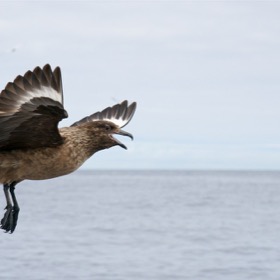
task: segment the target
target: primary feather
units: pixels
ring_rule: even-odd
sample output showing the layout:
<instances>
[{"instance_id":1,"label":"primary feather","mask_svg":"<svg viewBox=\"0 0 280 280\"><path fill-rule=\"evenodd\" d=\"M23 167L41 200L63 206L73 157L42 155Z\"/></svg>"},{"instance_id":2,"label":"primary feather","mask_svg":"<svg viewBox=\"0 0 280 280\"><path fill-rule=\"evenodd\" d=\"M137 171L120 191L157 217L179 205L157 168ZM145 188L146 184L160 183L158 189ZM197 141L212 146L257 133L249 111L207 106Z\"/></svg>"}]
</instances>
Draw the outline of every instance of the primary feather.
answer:
<instances>
[{"instance_id":1,"label":"primary feather","mask_svg":"<svg viewBox=\"0 0 280 280\"><path fill-rule=\"evenodd\" d=\"M17 76L13 83L8 83L4 90L0 93L0 150L7 150L25 148L52 147L62 144L62 140L57 127L59 121L67 117L67 113L64 109L63 104L63 95L61 77L61 72L59 67L52 71L50 65L46 65L43 69L36 67L33 72L29 71L23 76Z\"/></svg>"},{"instance_id":2,"label":"primary feather","mask_svg":"<svg viewBox=\"0 0 280 280\"><path fill-rule=\"evenodd\" d=\"M113 122L115 124L119 127L123 127L129 123L133 116L135 112L136 108L136 102L134 102L128 106L128 101L126 100L122 102L122 103L114 105L113 107L109 107L100 112L97 112L80 120L71 125L74 126L80 125L86 122L88 122L102 120Z\"/></svg>"}]
</instances>

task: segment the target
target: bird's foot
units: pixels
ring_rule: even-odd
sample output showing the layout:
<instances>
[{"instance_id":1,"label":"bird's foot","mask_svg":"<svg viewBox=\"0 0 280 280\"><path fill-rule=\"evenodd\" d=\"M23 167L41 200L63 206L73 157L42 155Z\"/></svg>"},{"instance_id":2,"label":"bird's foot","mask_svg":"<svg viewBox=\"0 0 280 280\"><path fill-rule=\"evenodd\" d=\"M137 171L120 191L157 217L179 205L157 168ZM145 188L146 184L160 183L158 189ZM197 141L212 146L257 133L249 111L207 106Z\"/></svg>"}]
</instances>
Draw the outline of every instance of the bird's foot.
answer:
<instances>
[{"instance_id":1,"label":"bird's foot","mask_svg":"<svg viewBox=\"0 0 280 280\"><path fill-rule=\"evenodd\" d=\"M9 205L5 208L6 210L4 216L1 221L1 228L5 230L7 232L13 233L17 225L18 216L20 208L13 206Z\"/></svg>"}]
</instances>

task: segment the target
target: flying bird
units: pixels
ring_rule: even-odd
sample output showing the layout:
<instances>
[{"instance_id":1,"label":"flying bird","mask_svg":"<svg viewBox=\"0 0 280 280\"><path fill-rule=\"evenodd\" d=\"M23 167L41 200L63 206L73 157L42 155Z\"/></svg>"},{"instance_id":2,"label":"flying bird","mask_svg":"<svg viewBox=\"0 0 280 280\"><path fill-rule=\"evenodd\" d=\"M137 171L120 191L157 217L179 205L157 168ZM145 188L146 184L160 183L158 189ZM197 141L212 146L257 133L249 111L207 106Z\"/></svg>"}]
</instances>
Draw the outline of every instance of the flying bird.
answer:
<instances>
[{"instance_id":1,"label":"flying bird","mask_svg":"<svg viewBox=\"0 0 280 280\"><path fill-rule=\"evenodd\" d=\"M24 180L44 180L68 174L76 170L89 158L95 153L101 150L110 148L117 145L125 149L125 145L113 136L117 134L133 138L132 134L120 129L130 122L136 110L136 101L129 105L127 100L86 117L76 122L69 127L58 128L58 123L69 116L63 105L63 92L60 67L56 67L53 71L48 63L43 68L37 67L32 71L27 71L24 76L18 75L14 81L7 84L0 94L0 181L3 185L7 205L1 223L1 228L7 232L13 233L16 227L20 208L15 195L15 185Z\"/></svg>"}]
</instances>

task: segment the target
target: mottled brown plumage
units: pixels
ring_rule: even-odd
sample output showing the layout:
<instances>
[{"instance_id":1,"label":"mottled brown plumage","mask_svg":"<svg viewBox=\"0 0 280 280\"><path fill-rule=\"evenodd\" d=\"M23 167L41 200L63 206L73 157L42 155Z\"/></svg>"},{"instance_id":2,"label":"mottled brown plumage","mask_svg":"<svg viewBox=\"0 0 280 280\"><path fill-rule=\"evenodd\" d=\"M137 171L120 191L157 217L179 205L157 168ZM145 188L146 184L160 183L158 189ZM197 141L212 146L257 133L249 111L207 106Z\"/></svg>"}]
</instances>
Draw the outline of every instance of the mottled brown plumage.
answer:
<instances>
[{"instance_id":1,"label":"mottled brown plumage","mask_svg":"<svg viewBox=\"0 0 280 280\"><path fill-rule=\"evenodd\" d=\"M29 71L23 76L18 76L13 83L8 83L6 87L0 94L0 181L4 186L4 191L7 202L7 209L1 222L1 227L8 232L13 232L17 224L19 209L14 192L15 185L24 180L40 180L52 178L68 174L76 170L90 157L97 152L118 145L124 148L127 147L112 136L118 134L133 138L131 134L121 130L132 118L136 108L135 102L128 106L127 100L118 104L84 118L71 126L58 129L58 122L68 116L63 106L63 95L60 69L57 67L53 72L47 64L43 69L36 67L33 72Z\"/></svg>"}]
</instances>

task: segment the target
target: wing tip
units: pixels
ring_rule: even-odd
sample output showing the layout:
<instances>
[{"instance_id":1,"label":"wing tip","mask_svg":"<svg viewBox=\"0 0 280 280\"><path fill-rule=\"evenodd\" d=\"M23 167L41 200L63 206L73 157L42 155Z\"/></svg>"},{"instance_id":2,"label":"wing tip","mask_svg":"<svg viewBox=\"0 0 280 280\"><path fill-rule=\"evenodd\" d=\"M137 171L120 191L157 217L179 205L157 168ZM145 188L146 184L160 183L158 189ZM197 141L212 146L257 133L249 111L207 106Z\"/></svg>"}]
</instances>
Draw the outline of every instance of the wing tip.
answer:
<instances>
[{"instance_id":1,"label":"wing tip","mask_svg":"<svg viewBox=\"0 0 280 280\"><path fill-rule=\"evenodd\" d=\"M132 102L130 105L127 99L122 102L111 107L108 107L101 112L103 119L114 122L119 123L119 126L122 127L126 126L129 123L133 116L136 110L137 104L136 102ZM110 112L110 116L111 117L107 116L106 112ZM103 116L103 112L105 113Z\"/></svg>"},{"instance_id":2,"label":"wing tip","mask_svg":"<svg viewBox=\"0 0 280 280\"><path fill-rule=\"evenodd\" d=\"M110 121L116 124L120 127L124 127L125 126L129 123L133 116L135 112L137 107L137 103L133 101L130 105L128 101L129 100L125 100L120 103L114 105L110 107L108 107L101 111L99 111L72 124L72 126L77 126L86 122L93 121L103 120Z\"/></svg>"}]
</instances>

